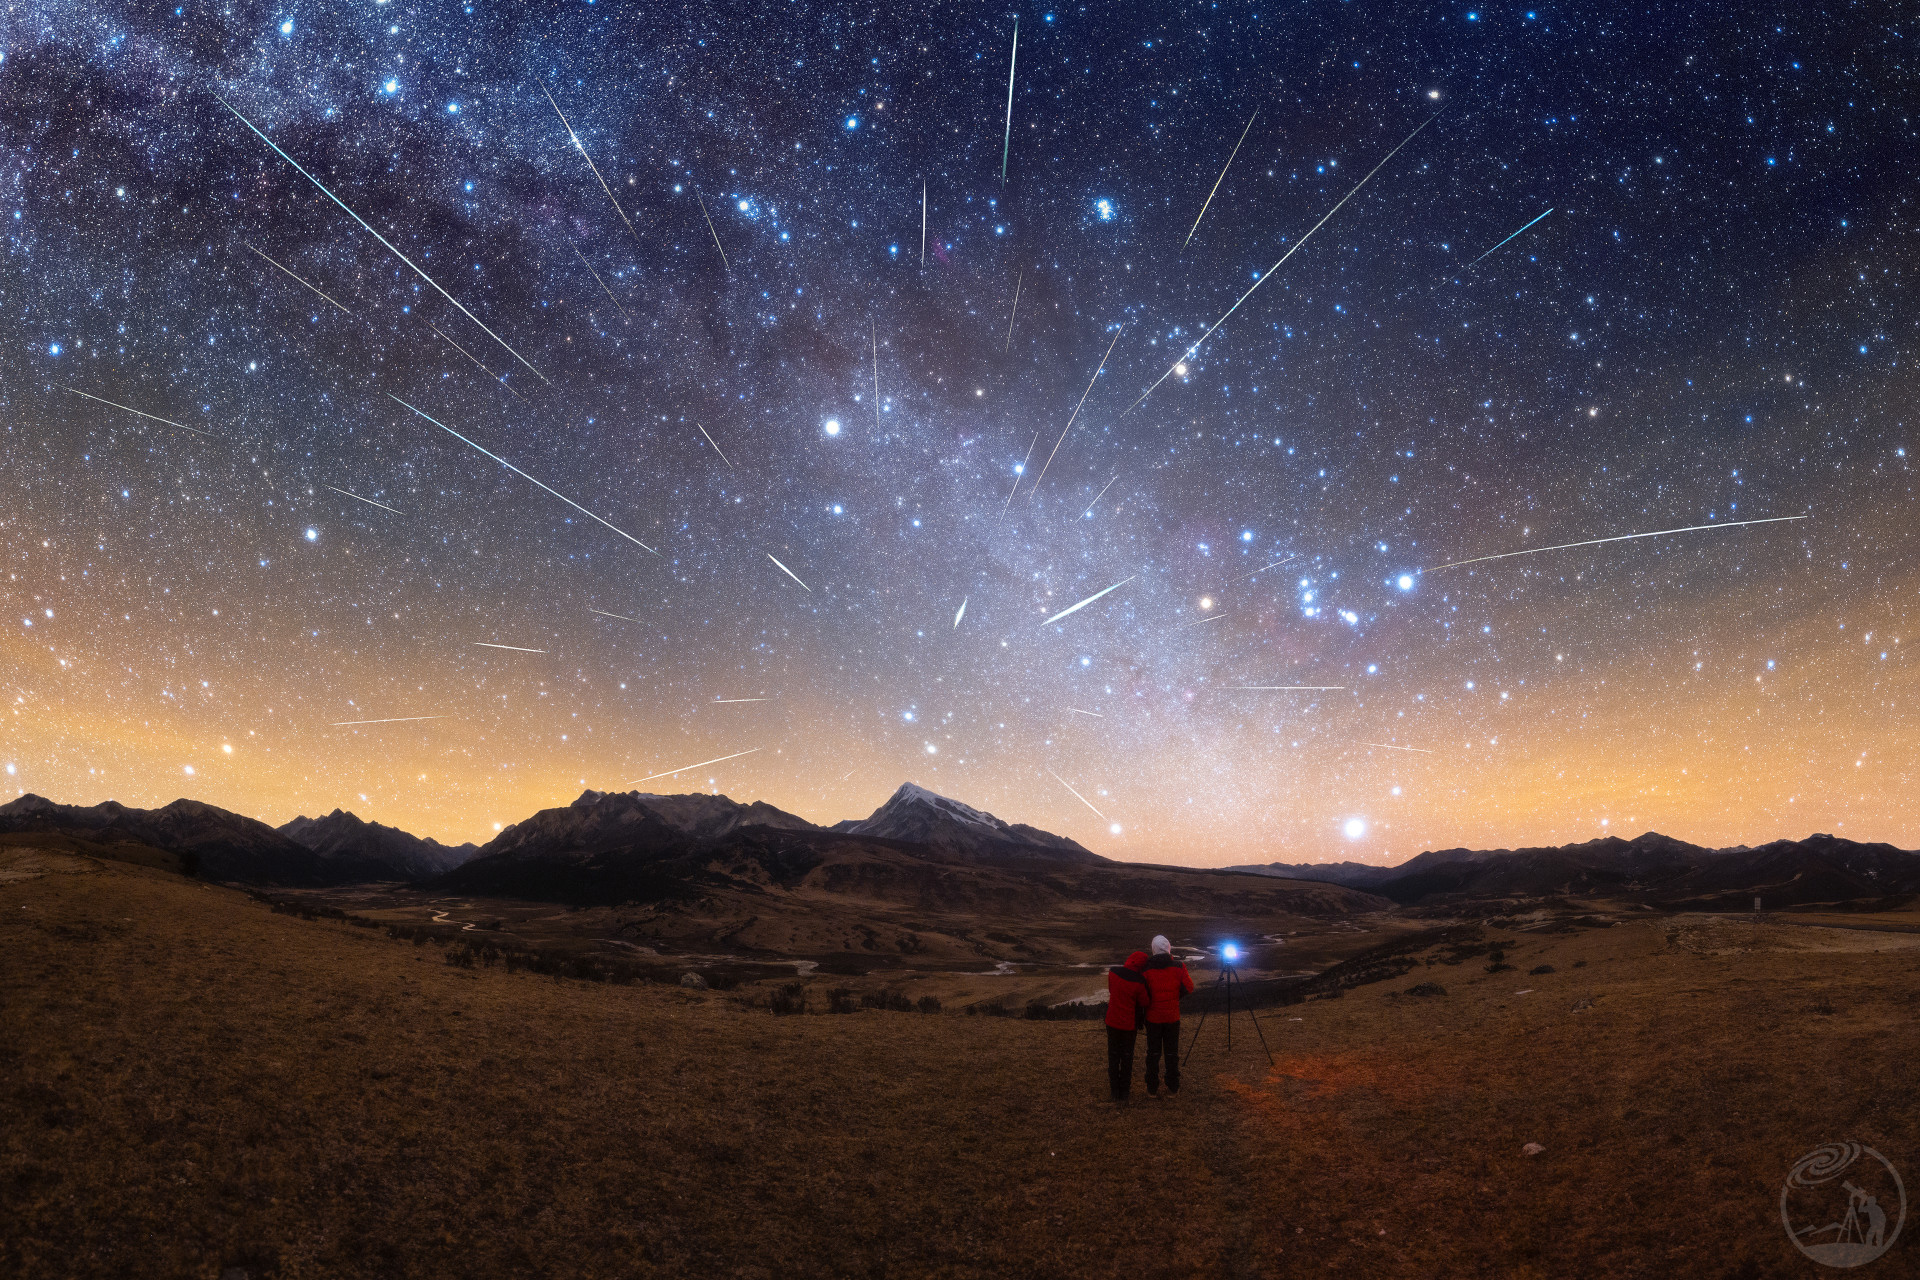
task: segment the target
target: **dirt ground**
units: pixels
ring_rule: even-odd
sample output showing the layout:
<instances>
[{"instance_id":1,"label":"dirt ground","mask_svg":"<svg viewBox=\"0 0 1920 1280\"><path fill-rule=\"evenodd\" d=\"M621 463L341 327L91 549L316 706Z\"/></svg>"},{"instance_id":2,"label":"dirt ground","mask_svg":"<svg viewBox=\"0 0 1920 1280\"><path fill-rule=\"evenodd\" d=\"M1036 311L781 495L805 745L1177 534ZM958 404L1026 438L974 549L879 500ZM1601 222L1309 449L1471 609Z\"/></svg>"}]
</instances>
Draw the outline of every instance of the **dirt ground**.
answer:
<instances>
[{"instance_id":1,"label":"dirt ground","mask_svg":"<svg viewBox=\"0 0 1920 1280\"><path fill-rule=\"evenodd\" d=\"M1717 918L1662 917L1560 933L1489 932L1513 969L1489 974L1485 956L1447 963L1259 1016L1276 1064L1241 1020L1227 1056L1217 1014L1201 1035L1179 1096L1108 1101L1100 1025L893 1012L773 1017L751 987L723 994L452 968L439 953L335 922L277 915L246 896L148 868L14 848L0 858L0 1273L11 1276L258 1277L1005 1276L1760 1277L1814 1274L1781 1229L1780 1187L1793 1161L1823 1142L1851 1138L1881 1151L1918 1187L1920 1126L1910 1095L1920 1048L1920 935ZM1913 1274L1916 1242L1905 1238L1862 1274ZM1447 994L1406 995L1420 981Z\"/></svg>"}]
</instances>

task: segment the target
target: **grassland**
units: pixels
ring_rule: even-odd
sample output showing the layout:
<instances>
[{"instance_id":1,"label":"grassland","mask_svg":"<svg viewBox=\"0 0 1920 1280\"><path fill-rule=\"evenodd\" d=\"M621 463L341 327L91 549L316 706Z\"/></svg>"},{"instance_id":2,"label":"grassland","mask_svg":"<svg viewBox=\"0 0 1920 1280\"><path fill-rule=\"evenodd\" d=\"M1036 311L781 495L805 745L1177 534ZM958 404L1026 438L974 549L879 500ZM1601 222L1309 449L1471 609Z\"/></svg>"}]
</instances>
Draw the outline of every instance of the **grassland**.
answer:
<instances>
[{"instance_id":1,"label":"grassland","mask_svg":"<svg viewBox=\"0 0 1920 1280\"><path fill-rule=\"evenodd\" d=\"M144 866L17 844L0 850L0 1267L5 1276L251 1277L712 1276L1804 1276L1814 1269L1787 1244L1777 1216L1780 1181L1793 1160L1820 1142L1851 1136L1920 1173L1912 1063L1920 1058L1920 936L1680 916L1553 934L1491 932L1512 971L1432 951L1404 977L1261 1015L1277 1066L1240 1024L1230 1058L1212 1020L1177 1099L1109 1103L1098 1025L888 1012L773 1017L752 985L725 994L464 969L375 931L275 914L254 899ZM1903 1238L1874 1273L1896 1274L1920 1245ZM1419 981L1444 985L1446 996L1405 995Z\"/></svg>"}]
</instances>

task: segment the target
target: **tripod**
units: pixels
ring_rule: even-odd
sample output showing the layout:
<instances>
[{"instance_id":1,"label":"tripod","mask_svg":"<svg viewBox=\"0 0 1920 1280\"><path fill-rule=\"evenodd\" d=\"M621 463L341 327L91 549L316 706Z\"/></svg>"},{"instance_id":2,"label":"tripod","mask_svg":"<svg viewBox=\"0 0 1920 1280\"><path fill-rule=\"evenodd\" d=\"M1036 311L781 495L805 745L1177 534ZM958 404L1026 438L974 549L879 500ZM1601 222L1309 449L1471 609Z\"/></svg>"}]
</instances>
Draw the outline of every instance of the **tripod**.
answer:
<instances>
[{"instance_id":1,"label":"tripod","mask_svg":"<svg viewBox=\"0 0 1920 1280\"><path fill-rule=\"evenodd\" d=\"M1227 1045L1227 1052L1231 1052L1232 1020L1233 1013L1232 1004L1234 986L1239 980L1234 966L1223 963L1216 986L1224 991ZM1202 1017L1182 1059L1182 1067L1188 1062L1206 1023L1208 1010L1203 1010ZM1275 1062L1256 1018L1250 1007L1245 1010L1246 1015L1253 1024L1271 1065Z\"/></svg>"}]
</instances>

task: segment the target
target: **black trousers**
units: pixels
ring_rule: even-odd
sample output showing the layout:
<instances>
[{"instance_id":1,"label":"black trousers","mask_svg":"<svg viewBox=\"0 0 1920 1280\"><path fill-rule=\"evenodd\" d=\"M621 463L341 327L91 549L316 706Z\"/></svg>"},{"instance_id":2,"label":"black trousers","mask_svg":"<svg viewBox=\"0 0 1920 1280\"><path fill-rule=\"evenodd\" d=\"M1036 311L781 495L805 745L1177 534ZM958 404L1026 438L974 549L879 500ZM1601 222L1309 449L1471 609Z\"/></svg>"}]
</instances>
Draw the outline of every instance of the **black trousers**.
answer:
<instances>
[{"instance_id":1,"label":"black trousers","mask_svg":"<svg viewBox=\"0 0 1920 1280\"><path fill-rule=\"evenodd\" d=\"M1171 1093L1177 1093L1180 1086L1180 1023L1175 1021L1168 1023L1148 1023L1146 1030L1147 1043L1145 1073L1147 1093L1156 1095L1159 1089L1161 1060L1164 1053L1167 1089Z\"/></svg>"},{"instance_id":2,"label":"black trousers","mask_svg":"<svg viewBox=\"0 0 1920 1280\"><path fill-rule=\"evenodd\" d=\"M1108 1071L1112 1095L1116 1100L1130 1096L1130 1091L1137 1037L1137 1030L1123 1030L1107 1027Z\"/></svg>"}]
</instances>

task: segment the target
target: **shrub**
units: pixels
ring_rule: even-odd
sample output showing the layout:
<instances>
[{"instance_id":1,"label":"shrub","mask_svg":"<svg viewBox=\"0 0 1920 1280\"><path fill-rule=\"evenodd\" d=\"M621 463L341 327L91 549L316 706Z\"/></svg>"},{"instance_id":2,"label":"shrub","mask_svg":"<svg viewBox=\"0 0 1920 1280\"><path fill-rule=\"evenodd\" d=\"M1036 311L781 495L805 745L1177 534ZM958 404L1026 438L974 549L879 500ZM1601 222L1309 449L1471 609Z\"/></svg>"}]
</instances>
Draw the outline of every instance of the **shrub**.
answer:
<instances>
[{"instance_id":1,"label":"shrub","mask_svg":"<svg viewBox=\"0 0 1920 1280\"><path fill-rule=\"evenodd\" d=\"M795 982L780 986L769 1000L770 1011L776 1015L804 1014L806 1010L806 984Z\"/></svg>"},{"instance_id":2,"label":"shrub","mask_svg":"<svg viewBox=\"0 0 1920 1280\"><path fill-rule=\"evenodd\" d=\"M896 991L884 990L878 992L869 992L861 997L861 1007L866 1008L905 1012L913 1010L913 1004L906 996Z\"/></svg>"},{"instance_id":3,"label":"shrub","mask_svg":"<svg viewBox=\"0 0 1920 1280\"><path fill-rule=\"evenodd\" d=\"M849 1014L855 1012L856 1006L851 989L845 988L833 988L828 993L828 1013L833 1014Z\"/></svg>"},{"instance_id":4,"label":"shrub","mask_svg":"<svg viewBox=\"0 0 1920 1280\"><path fill-rule=\"evenodd\" d=\"M917 1002L918 1011L923 1014L939 1014L942 1010L942 1003L937 997L930 995L923 995Z\"/></svg>"},{"instance_id":5,"label":"shrub","mask_svg":"<svg viewBox=\"0 0 1920 1280\"><path fill-rule=\"evenodd\" d=\"M1445 988L1439 984L1431 982L1422 982L1407 990L1407 994L1418 997L1439 996L1446 995Z\"/></svg>"},{"instance_id":6,"label":"shrub","mask_svg":"<svg viewBox=\"0 0 1920 1280\"><path fill-rule=\"evenodd\" d=\"M1556 971L1553 965L1547 964L1542 964L1529 971L1531 975L1538 975L1551 974Z\"/></svg>"}]
</instances>

